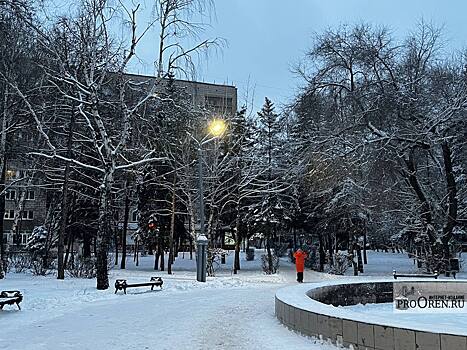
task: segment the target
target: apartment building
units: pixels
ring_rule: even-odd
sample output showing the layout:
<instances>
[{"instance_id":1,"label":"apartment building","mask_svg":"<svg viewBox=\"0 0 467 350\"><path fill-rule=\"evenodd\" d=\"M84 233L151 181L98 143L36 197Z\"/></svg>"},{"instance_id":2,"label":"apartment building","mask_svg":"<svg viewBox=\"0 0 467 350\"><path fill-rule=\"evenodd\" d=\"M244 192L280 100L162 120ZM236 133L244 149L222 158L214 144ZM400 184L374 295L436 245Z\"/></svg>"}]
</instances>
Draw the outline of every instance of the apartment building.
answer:
<instances>
[{"instance_id":1,"label":"apartment building","mask_svg":"<svg viewBox=\"0 0 467 350\"><path fill-rule=\"evenodd\" d=\"M28 170L26 170L23 163L14 160L7 163L7 168L5 178L6 185L5 200L5 211L3 221L4 226L3 239L3 243L11 247L21 249L26 243L28 238L35 226L44 224L46 213L46 204L47 200L46 191L38 186L40 180Z\"/></svg>"},{"instance_id":2,"label":"apartment building","mask_svg":"<svg viewBox=\"0 0 467 350\"><path fill-rule=\"evenodd\" d=\"M192 99L193 105L204 108L216 115L234 115L237 110L237 88L232 85L227 85L202 82L176 79L175 84L177 87L183 89ZM136 83L153 82L154 78L153 76L138 75L132 74L128 74L127 76Z\"/></svg>"},{"instance_id":3,"label":"apartment building","mask_svg":"<svg viewBox=\"0 0 467 350\"><path fill-rule=\"evenodd\" d=\"M6 184L8 189L5 195L5 206L3 242L11 248L23 248L34 227L44 224L46 216L47 204L47 191L39 186L40 178L33 178L32 181L27 181L31 174L23 163L14 160L7 163ZM175 80L175 84L191 97L194 105L205 109L214 115L227 116L235 115L237 108L237 87L230 85L224 85L184 80ZM137 209L133 207L130 212L128 227L128 245L132 245L131 235L138 227ZM152 82L155 77L128 74L132 81L136 83Z\"/></svg>"}]
</instances>

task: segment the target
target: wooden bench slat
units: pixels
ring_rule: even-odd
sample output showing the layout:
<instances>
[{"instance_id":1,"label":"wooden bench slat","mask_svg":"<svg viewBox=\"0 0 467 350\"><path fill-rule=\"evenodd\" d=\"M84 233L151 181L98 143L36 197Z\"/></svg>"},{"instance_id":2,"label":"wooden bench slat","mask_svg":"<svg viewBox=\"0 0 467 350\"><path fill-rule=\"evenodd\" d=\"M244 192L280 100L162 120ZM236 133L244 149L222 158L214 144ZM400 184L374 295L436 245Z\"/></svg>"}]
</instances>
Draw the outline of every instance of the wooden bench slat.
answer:
<instances>
[{"instance_id":1,"label":"wooden bench slat","mask_svg":"<svg viewBox=\"0 0 467 350\"><path fill-rule=\"evenodd\" d=\"M162 290L163 281L161 277L151 277L151 278L150 282L142 282L138 283L128 284L126 280L122 279L117 279L115 283L115 294L116 294L118 290L123 290L125 295L126 293L126 289L129 288L136 287L151 286L151 290L153 290L154 286L159 286Z\"/></svg>"}]
</instances>

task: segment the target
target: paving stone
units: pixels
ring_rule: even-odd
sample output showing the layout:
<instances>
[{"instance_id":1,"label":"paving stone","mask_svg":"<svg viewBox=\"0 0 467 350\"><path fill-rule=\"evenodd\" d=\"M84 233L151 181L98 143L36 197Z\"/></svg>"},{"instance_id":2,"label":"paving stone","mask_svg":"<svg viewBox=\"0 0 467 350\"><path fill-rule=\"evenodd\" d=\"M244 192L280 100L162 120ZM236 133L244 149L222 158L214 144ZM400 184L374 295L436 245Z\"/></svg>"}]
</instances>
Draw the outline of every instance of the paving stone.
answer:
<instances>
[{"instance_id":1,"label":"paving stone","mask_svg":"<svg viewBox=\"0 0 467 350\"><path fill-rule=\"evenodd\" d=\"M328 321L329 329L329 337L333 340L331 341L336 342L338 334L341 337L343 333L343 323L342 319L337 318L333 317L330 317Z\"/></svg>"},{"instance_id":2,"label":"paving stone","mask_svg":"<svg viewBox=\"0 0 467 350\"><path fill-rule=\"evenodd\" d=\"M376 325L374 325L374 330L375 348L379 350L394 350L394 330L392 327L388 327Z\"/></svg>"},{"instance_id":3,"label":"paving stone","mask_svg":"<svg viewBox=\"0 0 467 350\"><path fill-rule=\"evenodd\" d=\"M355 346L358 342L357 323L357 321L343 320L343 337L344 343L347 347L347 344L355 344Z\"/></svg>"},{"instance_id":4,"label":"paving stone","mask_svg":"<svg viewBox=\"0 0 467 350\"><path fill-rule=\"evenodd\" d=\"M441 334L441 349L444 350L466 350L467 348L467 337L457 336L451 335Z\"/></svg>"},{"instance_id":5,"label":"paving stone","mask_svg":"<svg viewBox=\"0 0 467 350\"><path fill-rule=\"evenodd\" d=\"M358 341L358 345L363 345L372 348L375 346L374 333L373 325L360 322L359 321L357 327Z\"/></svg>"},{"instance_id":6,"label":"paving stone","mask_svg":"<svg viewBox=\"0 0 467 350\"><path fill-rule=\"evenodd\" d=\"M329 317L327 316L322 315L318 315L317 319L318 327L318 334L322 336L325 340L329 338Z\"/></svg>"},{"instance_id":7,"label":"paving stone","mask_svg":"<svg viewBox=\"0 0 467 350\"><path fill-rule=\"evenodd\" d=\"M438 334L426 332L422 332L416 331L415 334L416 341L416 345L417 349L424 350L440 350L441 348L441 344L440 335Z\"/></svg>"},{"instance_id":8,"label":"paving stone","mask_svg":"<svg viewBox=\"0 0 467 350\"><path fill-rule=\"evenodd\" d=\"M318 317L318 315L310 312L309 314L308 312L308 327L310 334L311 335L317 337L319 336Z\"/></svg>"},{"instance_id":9,"label":"paving stone","mask_svg":"<svg viewBox=\"0 0 467 350\"><path fill-rule=\"evenodd\" d=\"M398 328L394 328L394 341L395 349L398 350L416 350L415 336L415 332L410 330L402 329Z\"/></svg>"}]
</instances>

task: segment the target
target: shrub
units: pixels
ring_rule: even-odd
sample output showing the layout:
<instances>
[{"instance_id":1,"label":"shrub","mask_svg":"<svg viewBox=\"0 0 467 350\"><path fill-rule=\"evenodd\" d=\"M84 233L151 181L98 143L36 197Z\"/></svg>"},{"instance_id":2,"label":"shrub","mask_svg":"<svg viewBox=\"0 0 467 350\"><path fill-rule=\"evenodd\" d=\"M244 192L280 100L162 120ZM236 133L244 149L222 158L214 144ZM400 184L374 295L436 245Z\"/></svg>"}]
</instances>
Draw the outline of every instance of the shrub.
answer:
<instances>
[{"instance_id":1,"label":"shrub","mask_svg":"<svg viewBox=\"0 0 467 350\"><path fill-rule=\"evenodd\" d=\"M268 256L267 254L263 254L261 257L263 273L264 272L267 274L274 274L278 271L279 267L279 258L273 251L272 254L272 266L270 266Z\"/></svg>"},{"instance_id":2,"label":"shrub","mask_svg":"<svg viewBox=\"0 0 467 350\"><path fill-rule=\"evenodd\" d=\"M9 258L8 265L9 269L13 269L15 273L20 273L24 272L32 267L32 263L31 256L28 254L24 254L19 253L15 254L12 254Z\"/></svg>"},{"instance_id":3,"label":"shrub","mask_svg":"<svg viewBox=\"0 0 467 350\"><path fill-rule=\"evenodd\" d=\"M77 256L68 264L67 271L70 277L77 278L89 278L87 279L95 278L97 275L96 259L91 257L85 257L87 258Z\"/></svg>"},{"instance_id":4,"label":"shrub","mask_svg":"<svg viewBox=\"0 0 467 350\"><path fill-rule=\"evenodd\" d=\"M327 272L330 274L339 275L344 275L347 270L349 266L349 260L347 255L343 253L339 252L334 255L334 263L331 267L330 265Z\"/></svg>"},{"instance_id":5,"label":"shrub","mask_svg":"<svg viewBox=\"0 0 467 350\"><path fill-rule=\"evenodd\" d=\"M46 259L39 257L31 261L31 271L33 275L37 275L44 276L52 273L52 271L57 268L55 268L54 263L51 259Z\"/></svg>"}]
</instances>

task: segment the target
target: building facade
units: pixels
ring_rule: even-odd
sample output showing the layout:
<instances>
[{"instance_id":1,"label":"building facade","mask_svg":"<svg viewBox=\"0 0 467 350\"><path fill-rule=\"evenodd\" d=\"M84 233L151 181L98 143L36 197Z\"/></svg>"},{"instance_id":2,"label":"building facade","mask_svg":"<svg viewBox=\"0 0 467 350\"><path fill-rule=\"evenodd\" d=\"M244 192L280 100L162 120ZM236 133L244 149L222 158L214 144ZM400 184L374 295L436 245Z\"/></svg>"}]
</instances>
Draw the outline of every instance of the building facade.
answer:
<instances>
[{"instance_id":1,"label":"building facade","mask_svg":"<svg viewBox=\"0 0 467 350\"><path fill-rule=\"evenodd\" d=\"M237 110L237 88L232 85L225 85L177 79L176 78L175 84L178 88L183 89L192 99L193 105L204 108L214 114L222 116L231 116L235 114ZM127 76L136 83L143 83L145 82L152 83L155 77L142 75L128 74Z\"/></svg>"},{"instance_id":2,"label":"building facade","mask_svg":"<svg viewBox=\"0 0 467 350\"><path fill-rule=\"evenodd\" d=\"M13 160L7 163L7 168L5 176L5 211L3 221L4 228L3 237L3 243L11 248L22 249L26 244L28 238L34 228L44 224L46 213L47 196L45 190L39 186L41 180L25 166L24 163Z\"/></svg>"}]
</instances>

